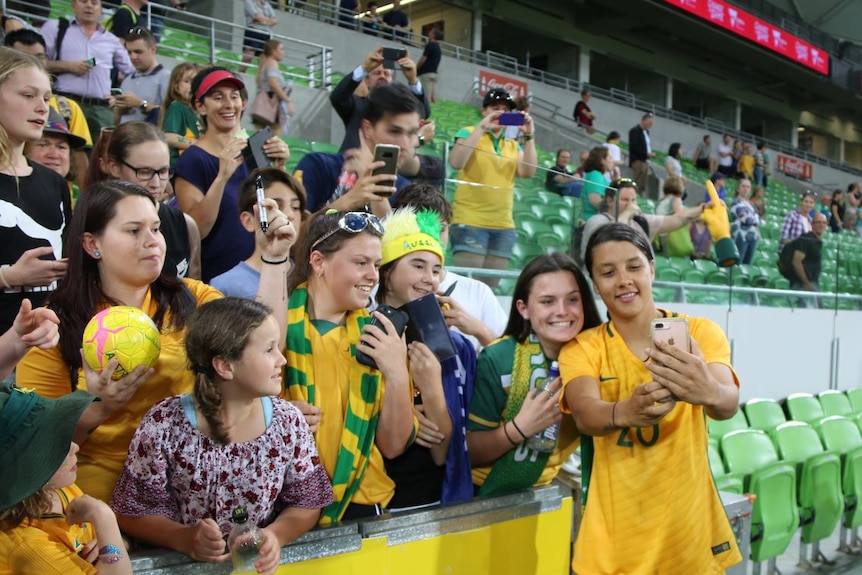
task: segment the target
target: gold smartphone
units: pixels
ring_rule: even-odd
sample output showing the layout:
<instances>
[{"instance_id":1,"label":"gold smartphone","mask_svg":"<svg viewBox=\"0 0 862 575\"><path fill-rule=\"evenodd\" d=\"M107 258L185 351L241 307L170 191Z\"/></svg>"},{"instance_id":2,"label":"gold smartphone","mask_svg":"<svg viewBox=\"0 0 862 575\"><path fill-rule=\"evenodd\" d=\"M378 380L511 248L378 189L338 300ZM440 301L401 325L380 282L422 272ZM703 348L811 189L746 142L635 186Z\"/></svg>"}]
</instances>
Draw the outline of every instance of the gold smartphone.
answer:
<instances>
[{"instance_id":1,"label":"gold smartphone","mask_svg":"<svg viewBox=\"0 0 862 575\"><path fill-rule=\"evenodd\" d=\"M672 317L668 318L653 319L651 323L651 340L653 343L660 342L664 344L677 347L685 351L690 352L690 337L687 319L683 317Z\"/></svg>"}]
</instances>

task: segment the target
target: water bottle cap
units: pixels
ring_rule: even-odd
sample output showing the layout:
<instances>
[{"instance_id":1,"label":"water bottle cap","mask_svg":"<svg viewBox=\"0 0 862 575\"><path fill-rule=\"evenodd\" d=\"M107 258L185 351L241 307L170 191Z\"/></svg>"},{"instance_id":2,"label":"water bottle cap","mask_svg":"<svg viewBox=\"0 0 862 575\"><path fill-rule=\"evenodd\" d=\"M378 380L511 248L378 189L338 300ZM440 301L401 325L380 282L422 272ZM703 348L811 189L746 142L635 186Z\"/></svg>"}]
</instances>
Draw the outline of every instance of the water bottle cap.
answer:
<instances>
[{"instance_id":1,"label":"water bottle cap","mask_svg":"<svg viewBox=\"0 0 862 575\"><path fill-rule=\"evenodd\" d=\"M556 377L560 375L559 365L558 361L554 360L556 361L552 361L549 370L549 375L555 378Z\"/></svg>"},{"instance_id":2,"label":"water bottle cap","mask_svg":"<svg viewBox=\"0 0 862 575\"><path fill-rule=\"evenodd\" d=\"M234 509L232 513L231 520L233 523L240 524L244 523L248 521L248 513L244 507L239 507Z\"/></svg>"}]
</instances>

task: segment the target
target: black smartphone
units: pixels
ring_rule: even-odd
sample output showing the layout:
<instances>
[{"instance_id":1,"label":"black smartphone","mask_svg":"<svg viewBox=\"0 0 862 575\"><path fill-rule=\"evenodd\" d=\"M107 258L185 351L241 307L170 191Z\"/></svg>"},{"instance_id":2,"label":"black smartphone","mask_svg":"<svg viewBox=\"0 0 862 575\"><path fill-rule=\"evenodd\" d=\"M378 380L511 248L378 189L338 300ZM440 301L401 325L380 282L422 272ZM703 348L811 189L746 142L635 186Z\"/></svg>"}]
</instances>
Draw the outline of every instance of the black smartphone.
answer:
<instances>
[{"instance_id":1,"label":"black smartphone","mask_svg":"<svg viewBox=\"0 0 862 575\"><path fill-rule=\"evenodd\" d=\"M248 145L243 150L243 155L250 172L259 168L269 167L270 162L263 150L263 146L266 141L272 137L272 132L271 128L267 126L252 135L248 140Z\"/></svg>"},{"instance_id":2,"label":"black smartphone","mask_svg":"<svg viewBox=\"0 0 862 575\"><path fill-rule=\"evenodd\" d=\"M525 121L524 115L518 112L503 112L498 118L498 124L502 126L520 126L524 125Z\"/></svg>"},{"instance_id":3,"label":"black smartphone","mask_svg":"<svg viewBox=\"0 0 862 575\"><path fill-rule=\"evenodd\" d=\"M409 318L407 313L391 306L385 304L381 304L375 309L387 317L393 325L397 334L401 336L406 329ZM376 362L369 356L360 350L356 354L356 360L362 364L372 368L377 369ZM374 325L388 333L375 315L369 325Z\"/></svg>"},{"instance_id":4,"label":"black smartphone","mask_svg":"<svg viewBox=\"0 0 862 575\"><path fill-rule=\"evenodd\" d=\"M384 161L385 165L373 170L372 175L384 174L393 176L393 182L397 173L400 150L399 146L386 144L376 144L374 152L374 162ZM388 197L393 194L389 194L377 193L381 196Z\"/></svg>"},{"instance_id":5,"label":"black smartphone","mask_svg":"<svg viewBox=\"0 0 862 575\"><path fill-rule=\"evenodd\" d=\"M395 69L397 61L407 55L406 49L400 48L388 48L384 47L382 51L383 63L383 67L387 69Z\"/></svg>"},{"instance_id":6,"label":"black smartphone","mask_svg":"<svg viewBox=\"0 0 862 575\"><path fill-rule=\"evenodd\" d=\"M119 96L123 94L123 93L122 89L118 88L111 88L110 93L113 96Z\"/></svg>"}]
</instances>

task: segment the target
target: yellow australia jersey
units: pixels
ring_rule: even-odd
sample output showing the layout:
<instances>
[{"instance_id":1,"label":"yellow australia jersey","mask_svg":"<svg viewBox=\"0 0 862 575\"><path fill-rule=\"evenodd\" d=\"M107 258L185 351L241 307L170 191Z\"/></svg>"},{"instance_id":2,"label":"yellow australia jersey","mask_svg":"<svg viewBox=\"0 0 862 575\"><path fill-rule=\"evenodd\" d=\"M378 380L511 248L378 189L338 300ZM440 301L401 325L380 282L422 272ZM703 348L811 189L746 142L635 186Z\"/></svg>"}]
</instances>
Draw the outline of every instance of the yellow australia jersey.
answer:
<instances>
[{"instance_id":1,"label":"yellow australia jersey","mask_svg":"<svg viewBox=\"0 0 862 575\"><path fill-rule=\"evenodd\" d=\"M651 427L618 429L604 436L582 436L582 519L572 564L573 571L580 575L698 575L721 574L729 567L741 561L741 556L710 471L707 452L708 439L704 407L679 402L667 416ZM611 322L581 333L574 342L563 349L559 359L564 385L576 378L586 376L598 381L602 401L611 402L629 398L636 387L653 379L642 361L633 355ZM731 369L729 344L720 327L710 320L688 317L690 332L708 362L726 365ZM562 411L570 412L563 402Z\"/></svg>"}]
</instances>

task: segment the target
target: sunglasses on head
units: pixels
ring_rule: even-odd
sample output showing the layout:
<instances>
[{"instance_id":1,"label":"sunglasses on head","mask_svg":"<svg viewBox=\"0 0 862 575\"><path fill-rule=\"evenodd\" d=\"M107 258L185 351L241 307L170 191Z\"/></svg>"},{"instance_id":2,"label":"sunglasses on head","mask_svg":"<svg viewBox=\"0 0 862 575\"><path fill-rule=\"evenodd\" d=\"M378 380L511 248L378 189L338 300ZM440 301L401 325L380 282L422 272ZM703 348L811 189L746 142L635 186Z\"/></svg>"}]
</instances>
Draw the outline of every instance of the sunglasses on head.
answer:
<instances>
[{"instance_id":1,"label":"sunglasses on head","mask_svg":"<svg viewBox=\"0 0 862 575\"><path fill-rule=\"evenodd\" d=\"M382 237L384 233L384 228L382 223L374 214L365 212L347 212L338 219L335 228L327 232L312 244L310 251L312 251L319 245L331 237L339 231L343 231L352 234L357 234L362 232L368 228L375 234Z\"/></svg>"},{"instance_id":2,"label":"sunglasses on head","mask_svg":"<svg viewBox=\"0 0 862 575\"><path fill-rule=\"evenodd\" d=\"M625 187L632 187L637 189L637 183L633 179L629 178L621 178L617 180L616 188Z\"/></svg>"}]
</instances>

